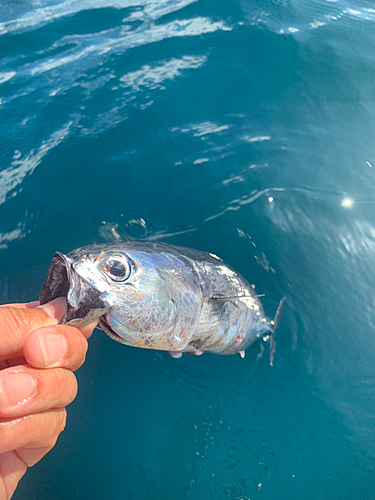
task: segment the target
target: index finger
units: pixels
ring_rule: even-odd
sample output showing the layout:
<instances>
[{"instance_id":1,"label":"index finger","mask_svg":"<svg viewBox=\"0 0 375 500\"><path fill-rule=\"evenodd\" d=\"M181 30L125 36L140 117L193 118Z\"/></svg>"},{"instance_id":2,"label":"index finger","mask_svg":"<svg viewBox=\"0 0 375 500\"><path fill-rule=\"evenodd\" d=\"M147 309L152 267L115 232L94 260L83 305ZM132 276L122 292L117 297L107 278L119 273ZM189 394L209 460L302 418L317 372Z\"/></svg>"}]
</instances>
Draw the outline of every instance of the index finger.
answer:
<instances>
[{"instance_id":1,"label":"index finger","mask_svg":"<svg viewBox=\"0 0 375 500\"><path fill-rule=\"evenodd\" d=\"M0 304L0 307L8 307L27 308L34 308L40 305L40 301L31 301L33 302L23 303L18 303L4 304Z\"/></svg>"}]
</instances>

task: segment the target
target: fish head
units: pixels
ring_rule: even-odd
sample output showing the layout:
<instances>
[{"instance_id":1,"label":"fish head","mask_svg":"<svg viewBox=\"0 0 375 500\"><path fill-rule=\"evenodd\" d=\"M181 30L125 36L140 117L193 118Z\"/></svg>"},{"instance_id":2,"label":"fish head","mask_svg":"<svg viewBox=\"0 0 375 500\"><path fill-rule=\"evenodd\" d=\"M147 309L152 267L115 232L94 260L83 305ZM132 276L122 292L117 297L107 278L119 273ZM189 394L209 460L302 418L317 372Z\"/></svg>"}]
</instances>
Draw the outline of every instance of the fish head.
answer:
<instances>
[{"instance_id":1,"label":"fish head","mask_svg":"<svg viewBox=\"0 0 375 500\"><path fill-rule=\"evenodd\" d=\"M96 256L90 253L82 252L82 254L66 255L56 251L50 266L42 289L40 293L40 303L45 304L59 297L66 297L66 307L65 314L59 323L78 327L97 319L108 311L111 305L103 279L95 262Z\"/></svg>"},{"instance_id":2,"label":"fish head","mask_svg":"<svg viewBox=\"0 0 375 500\"><path fill-rule=\"evenodd\" d=\"M75 250L67 255L57 252L53 259L40 295L41 305L58 297L66 297L67 302L65 314L60 323L78 327L99 318L99 328L103 329L110 337L119 342L139 347L167 350L178 350L184 347L189 339L187 334L198 317L199 305L196 300L196 295L199 291L199 286L195 286L192 279L187 283L189 271L180 260L173 256L121 247L90 246Z\"/></svg>"}]
</instances>

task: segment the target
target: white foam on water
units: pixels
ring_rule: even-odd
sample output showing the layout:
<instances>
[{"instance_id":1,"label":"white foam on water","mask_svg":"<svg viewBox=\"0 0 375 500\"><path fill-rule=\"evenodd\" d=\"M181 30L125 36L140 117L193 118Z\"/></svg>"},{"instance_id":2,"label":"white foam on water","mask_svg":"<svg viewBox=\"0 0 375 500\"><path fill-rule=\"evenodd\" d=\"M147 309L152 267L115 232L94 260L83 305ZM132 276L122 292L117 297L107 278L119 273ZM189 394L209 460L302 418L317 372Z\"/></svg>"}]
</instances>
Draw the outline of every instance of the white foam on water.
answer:
<instances>
[{"instance_id":1,"label":"white foam on water","mask_svg":"<svg viewBox=\"0 0 375 500\"><path fill-rule=\"evenodd\" d=\"M25 231L25 226L21 223L22 222L18 223L17 228L9 232L0 233L0 249L6 249L11 241L18 240L24 237L27 233L27 231Z\"/></svg>"},{"instance_id":2,"label":"white foam on water","mask_svg":"<svg viewBox=\"0 0 375 500\"><path fill-rule=\"evenodd\" d=\"M271 140L271 137L269 136L258 136L252 137L246 136L242 138L244 139L243 140L250 143L259 142L261 142Z\"/></svg>"},{"instance_id":3,"label":"white foam on water","mask_svg":"<svg viewBox=\"0 0 375 500\"><path fill-rule=\"evenodd\" d=\"M147 17L156 18L182 8L198 0L180 0L173 3L167 0L159 0L155 1L143 0L68 0L51 6L46 6L35 9L16 19L6 22L0 23L0 35L37 28L43 25L48 24L64 17L73 15L83 11L105 8L122 9L134 7L145 7L141 13L134 13L129 17L135 20L144 13Z\"/></svg>"},{"instance_id":4,"label":"white foam on water","mask_svg":"<svg viewBox=\"0 0 375 500\"><path fill-rule=\"evenodd\" d=\"M132 91L138 92L143 88L155 89L158 88L163 88L162 84L167 80L172 80L182 74L182 70L187 69L195 69L201 66L208 59L204 56L185 56L179 59L173 58L159 65L152 67L149 65L142 66L139 70L125 74L118 79L123 83L122 87L131 87Z\"/></svg>"},{"instance_id":5,"label":"white foam on water","mask_svg":"<svg viewBox=\"0 0 375 500\"><path fill-rule=\"evenodd\" d=\"M316 29L318 28L326 25L326 23L319 21L315 20L309 24L312 29Z\"/></svg>"},{"instance_id":6,"label":"white foam on water","mask_svg":"<svg viewBox=\"0 0 375 500\"><path fill-rule=\"evenodd\" d=\"M73 53L69 54L64 57L60 56L50 58L44 61L38 62L29 70L32 76L50 71L54 69L74 63L80 63L92 54L101 55L111 51L119 53L132 48L158 42L170 38L192 36L199 36L220 30L225 31L232 29L220 21L212 22L209 18L197 17L196 18L184 20L177 20L166 24L156 25L152 25L141 30L136 30L132 32L126 31L123 34L119 28L96 34L85 35L70 37L64 37L56 46L75 43L78 48L73 49ZM85 43L87 43L87 47L81 48ZM90 43L95 39L96 43Z\"/></svg>"},{"instance_id":7,"label":"white foam on water","mask_svg":"<svg viewBox=\"0 0 375 500\"><path fill-rule=\"evenodd\" d=\"M12 78L16 75L16 72L12 71L8 72L0 72L0 85L6 82Z\"/></svg>"},{"instance_id":8,"label":"white foam on water","mask_svg":"<svg viewBox=\"0 0 375 500\"><path fill-rule=\"evenodd\" d=\"M213 134L228 130L232 125L228 124L223 125L219 125L215 123L208 121L204 121L206 122L202 122L195 124L190 124L183 127L176 127L170 130L173 132L188 133L193 133L193 137L203 137L209 134Z\"/></svg>"},{"instance_id":9,"label":"white foam on water","mask_svg":"<svg viewBox=\"0 0 375 500\"><path fill-rule=\"evenodd\" d=\"M209 158L200 158L195 160L194 160L193 164L196 165L194 164L199 164L207 162L209 162Z\"/></svg>"},{"instance_id":10,"label":"white foam on water","mask_svg":"<svg viewBox=\"0 0 375 500\"><path fill-rule=\"evenodd\" d=\"M224 186L226 186L230 184L233 184L246 181L245 180L244 177L237 175L233 175L233 174L228 178L223 180L221 183Z\"/></svg>"},{"instance_id":11,"label":"white foam on water","mask_svg":"<svg viewBox=\"0 0 375 500\"><path fill-rule=\"evenodd\" d=\"M200 137L204 136L208 134L217 133L228 130L231 126L232 125L224 125L220 126L213 124L209 122L205 122L192 129L197 131L194 134L195 137Z\"/></svg>"}]
</instances>

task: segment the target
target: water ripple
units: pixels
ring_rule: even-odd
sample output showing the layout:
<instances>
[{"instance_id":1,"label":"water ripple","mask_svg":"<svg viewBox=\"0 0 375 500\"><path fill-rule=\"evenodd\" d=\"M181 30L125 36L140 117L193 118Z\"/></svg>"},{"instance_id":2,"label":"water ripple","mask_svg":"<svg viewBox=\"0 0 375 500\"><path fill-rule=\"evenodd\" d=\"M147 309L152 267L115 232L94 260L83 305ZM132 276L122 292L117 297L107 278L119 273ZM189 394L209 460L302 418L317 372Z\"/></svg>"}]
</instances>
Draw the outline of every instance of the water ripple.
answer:
<instances>
[{"instance_id":1,"label":"water ripple","mask_svg":"<svg viewBox=\"0 0 375 500\"><path fill-rule=\"evenodd\" d=\"M164 90L166 81L173 81L185 71L198 69L206 63L208 58L206 54L184 54L180 56L158 60L153 63L144 64L128 72L117 75L115 60L128 50L178 37L197 37L218 31L228 31L232 29L224 21L216 20L201 16L155 24L154 21L162 16L182 9L196 0L166 1L126 1L104 3L100 1L79 2L70 1L39 8L17 19L0 24L0 34L15 32L21 29L34 28L67 15L72 15L82 10L112 7L118 9L133 7L138 9L128 13L122 20L122 24L100 31L82 34L70 34L57 39L43 49L38 51L33 59L26 58L26 63L23 55L15 55L3 60L0 69L0 84L5 84L6 92L0 102L3 108L11 110L11 106L20 106L33 95L33 103L40 99L49 107L57 105L62 96L68 92L75 94L74 101L76 105L74 116L80 115L81 123L78 127L83 135L98 134L120 123L128 117L128 107L144 109L152 105L155 101L147 96L139 98L135 96L141 89ZM84 105L92 96L103 88L105 93L111 92L111 99L99 99L102 103L101 109L96 109L94 119L90 114L91 109ZM28 116L12 126L18 126L23 134L30 129ZM68 114L62 120L62 124L70 119L73 114ZM33 128L38 117L37 111L33 116ZM206 134L205 130L196 130L197 134ZM12 120L20 114L12 113ZM82 90L79 96L75 90ZM2 176L8 176L8 169ZM82 120L87 117L86 123Z\"/></svg>"},{"instance_id":2,"label":"water ripple","mask_svg":"<svg viewBox=\"0 0 375 500\"><path fill-rule=\"evenodd\" d=\"M184 20L178 20L165 24L139 29L133 32L123 32L122 28L117 28L103 32L81 36L73 36L65 37L54 44L54 47L62 46L68 46L69 55L53 57L30 66L28 73L32 76L47 72L60 67L73 63L79 63L79 72L86 68L84 61L91 55L103 55L109 52L114 52L119 53L132 48L161 41L166 39L175 37L196 36L214 32L218 30L229 30L231 29L222 22L212 22L209 18L197 17L196 18Z\"/></svg>"},{"instance_id":3,"label":"water ripple","mask_svg":"<svg viewBox=\"0 0 375 500\"><path fill-rule=\"evenodd\" d=\"M198 0L184 0L176 1L166 0L162 1L136 0L68 0L48 7L48 1L45 1L45 6L37 9L33 9L19 18L5 22L0 23L0 35L16 32L34 29L58 20L61 18L73 15L83 11L90 10L108 8L119 9L128 9L132 7L138 7L145 6L141 12L133 12L129 17L124 19L124 21L147 18L150 19L155 19L193 3Z\"/></svg>"},{"instance_id":4,"label":"water ripple","mask_svg":"<svg viewBox=\"0 0 375 500\"><path fill-rule=\"evenodd\" d=\"M9 167L0 172L0 205L6 201L9 193L13 191L13 195L17 194L14 190L18 185L22 183L24 179L27 175L31 175L40 163L43 157L52 149L61 143L68 135L73 125L73 121L69 121L60 129L52 134L49 139L43 142L36 152L32 151L23 158L18 150L15 152L14 159Z\"/></svg>"},{"instance_id":5,"label":"water ripple","mask_svg":"<svg viewBox=\"0 0 375 500\"><path fill-rule=\"evenodd\" d=\"M171 129L171 132L190 133L195 137L201 137L205 136L209 134L214 134L225 131L229 130L232 125L228 124L223 125L219 125L215 123L208 121L198 123L185 125L181 127L175 127Z\"/></svg>"},{"instance_id":6,"label":"water ripple","mask_svg":"<svg viewBox=\"0 0 375 500\"><path fill-rule=\"evenodd\" d=\"M243 0L242 7L249 21L253 25L260 25L265 26L273 32L283 35L300 35L310 30L314 30L334 24L339 20L347 24L354 19L358 19L373 23L375 20L375 10L359 3L343 8L342 3L335 0L304 2L275 2L260 3L256 2L248 2Z\"/></svg>"}]
</instances>

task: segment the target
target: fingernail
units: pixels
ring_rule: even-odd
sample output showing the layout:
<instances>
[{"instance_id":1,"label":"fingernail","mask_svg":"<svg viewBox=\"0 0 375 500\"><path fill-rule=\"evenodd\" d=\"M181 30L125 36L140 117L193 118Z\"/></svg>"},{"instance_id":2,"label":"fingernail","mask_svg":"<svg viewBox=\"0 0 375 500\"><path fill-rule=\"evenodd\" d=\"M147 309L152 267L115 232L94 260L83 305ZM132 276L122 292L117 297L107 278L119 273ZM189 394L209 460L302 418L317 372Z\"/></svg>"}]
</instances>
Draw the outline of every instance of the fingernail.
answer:
<instances>
[{"instance_id":1,"label":"fingernail","mask_svg":"<svg viewBox=\"0 0 375 500\"><path fill-rule=\"evenodd\" d=\"M42 359L43 365L47 367L55 364L62 360L65 354L67 347L65 338L63 336L53 333L46 333L42 333L38 336L40 352Z\"/></svg>"},{"instance_id":2,"label":"fingernail","mask_svg":"<svg viewBox=\"0 0 375 500\"><path fill-rule=\"evenodd\" d=\"M64 297L59 297L48 303L44 304L40 306L50 317L60 320L64 314L66 307L66 298Z\"/></svg>"},{"instance_id":3,"label":"fingernail","mask_svg":"<svg viewBox=\"0 0 375 500\"><path fill-rule=\"evenodd\" d=\"M0 376L0 404L8 406L13 406L22 402L32 396L36 389L36 382L33 376L27 373L21 373L5 373Z\"/></svg>"}]
</instances>

